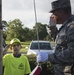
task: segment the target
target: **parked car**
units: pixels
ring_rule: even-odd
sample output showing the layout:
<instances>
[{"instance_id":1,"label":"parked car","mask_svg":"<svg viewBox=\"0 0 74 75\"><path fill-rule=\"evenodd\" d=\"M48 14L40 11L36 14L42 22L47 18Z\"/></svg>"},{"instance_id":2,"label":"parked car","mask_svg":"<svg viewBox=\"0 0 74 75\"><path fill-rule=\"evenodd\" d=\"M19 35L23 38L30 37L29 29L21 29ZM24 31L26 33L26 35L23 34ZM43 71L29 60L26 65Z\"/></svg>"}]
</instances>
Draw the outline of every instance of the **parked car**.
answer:
<instances>
[{"instance_id":1,"label":"parked car","mask_svg":"<svg viewBox=\"0 0 74 75\"><path fill-rule=\"evenodd\" d=\"M36 54L40 51L41 52L47 52L48 54L54 52L54 50L53 50L51 45L49 41L32 41L30 44L30 45L27 52L28 55L32 54ZM39 48L38 49L38 47L39 47Z\"/></svg>"}]
</instances>

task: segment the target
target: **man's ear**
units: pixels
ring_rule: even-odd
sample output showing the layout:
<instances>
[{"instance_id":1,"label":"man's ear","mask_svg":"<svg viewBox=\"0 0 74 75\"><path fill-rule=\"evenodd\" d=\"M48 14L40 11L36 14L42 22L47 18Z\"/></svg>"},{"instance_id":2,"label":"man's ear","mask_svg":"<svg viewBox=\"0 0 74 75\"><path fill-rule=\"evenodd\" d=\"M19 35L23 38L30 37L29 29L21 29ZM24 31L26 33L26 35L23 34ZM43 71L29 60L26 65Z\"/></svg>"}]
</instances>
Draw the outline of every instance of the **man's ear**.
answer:
<instances>
[{"instance_id":1,"label":"man's ear","mask_svg":"<svg viewBox=\"0 0 74 75\"><path fill-rule=\"evenodd\" d=\"M64 13L62 10L61 11L60 9L59 13L62 17Z\"/></svg>"}]
</instances>

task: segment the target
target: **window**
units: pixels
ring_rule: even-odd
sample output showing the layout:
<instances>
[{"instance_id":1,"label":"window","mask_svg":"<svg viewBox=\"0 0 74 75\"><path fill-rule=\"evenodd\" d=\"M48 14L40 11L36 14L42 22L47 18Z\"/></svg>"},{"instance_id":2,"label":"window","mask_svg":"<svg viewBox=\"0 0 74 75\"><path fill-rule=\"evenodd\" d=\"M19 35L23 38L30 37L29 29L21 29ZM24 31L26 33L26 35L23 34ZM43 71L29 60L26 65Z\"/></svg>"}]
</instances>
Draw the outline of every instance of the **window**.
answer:
<instances>
[{"instance_id":1,"label":"window","mask_svg":"<svg viewBox=\"0 0 74 75\"><path fill-rule=\"evenodd\" d=\"M51 50L51 48L50 43L44 42L39 42L40 48L40 49L47 50ZM38 49L38 42L32 42L31 45L30 49Z\"/></svg>"}]
</instances>

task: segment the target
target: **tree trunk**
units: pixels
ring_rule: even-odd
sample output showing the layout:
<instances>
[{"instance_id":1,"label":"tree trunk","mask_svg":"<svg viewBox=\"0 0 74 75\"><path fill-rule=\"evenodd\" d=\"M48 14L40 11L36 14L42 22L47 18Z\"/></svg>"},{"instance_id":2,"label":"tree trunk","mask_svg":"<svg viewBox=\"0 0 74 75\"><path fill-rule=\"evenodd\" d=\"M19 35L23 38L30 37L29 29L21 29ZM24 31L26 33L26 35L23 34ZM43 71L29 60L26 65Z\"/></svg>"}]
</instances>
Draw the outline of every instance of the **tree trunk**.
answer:
<instances>
[{"instance_id":1,"label":"tree trunk","mask_svg":"<svg viewBox=\"0 0 74 75\"><path fill-rule=\"evenodd\" d=\"M0 75L2 75L2 60L3 54L2 50L3 42L3 35L2 32L3 34L2 29L3 29L2 26L2 0L0 0Z\"/></svg>"}]
</instances>

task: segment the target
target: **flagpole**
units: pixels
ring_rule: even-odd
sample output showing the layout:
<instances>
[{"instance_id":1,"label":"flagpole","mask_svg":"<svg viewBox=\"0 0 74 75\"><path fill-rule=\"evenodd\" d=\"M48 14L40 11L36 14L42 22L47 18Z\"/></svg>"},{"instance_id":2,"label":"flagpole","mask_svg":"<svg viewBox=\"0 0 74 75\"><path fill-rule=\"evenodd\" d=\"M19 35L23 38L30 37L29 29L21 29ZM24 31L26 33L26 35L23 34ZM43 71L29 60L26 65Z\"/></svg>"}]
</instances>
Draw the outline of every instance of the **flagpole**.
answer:
<instances>
[{"instance_id":1,"label":"flagpole","mask_svg":"<svg viewBox=\"0 0 74 75\"><path fill-rule=\"evenodd\" d=\"M3 33L2 20L2 0L0 0L0 75L2 75L2 60L3 54L2 50L3 40L3 34L1 33Z\"/></svg>"},{"instance_id":2,"label":"flagpole","mask_svg":"<svg viewBox=\"0 0 74 75\"><path fill-rule=\"evenodd\" d=\"M40 51L39 38L38 30L37 21L36 11L35 0L33 0L34 2L34 7L35 19L35 23L37 34L38 46L39 51ZM34 69L30 74L31 75L40 75L42 70L41 65L39 62L36 67Z\"/></svg>"},{"instance_id":3,"label":"flagpole","mask_svg":"<svg viewBox=\"0 0 74 75\"><path fill-rule=\"evenodd\" d=\"M38 46L39 52L40 50L39 39L38 29L37 20L36 8L35 0L33 0L34 4L34 8L35 18L35 23L37 34Z\"/></svg>"}]
</instances>

